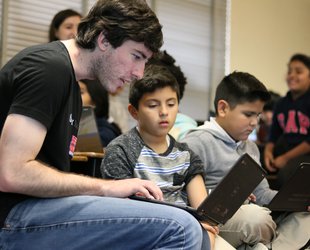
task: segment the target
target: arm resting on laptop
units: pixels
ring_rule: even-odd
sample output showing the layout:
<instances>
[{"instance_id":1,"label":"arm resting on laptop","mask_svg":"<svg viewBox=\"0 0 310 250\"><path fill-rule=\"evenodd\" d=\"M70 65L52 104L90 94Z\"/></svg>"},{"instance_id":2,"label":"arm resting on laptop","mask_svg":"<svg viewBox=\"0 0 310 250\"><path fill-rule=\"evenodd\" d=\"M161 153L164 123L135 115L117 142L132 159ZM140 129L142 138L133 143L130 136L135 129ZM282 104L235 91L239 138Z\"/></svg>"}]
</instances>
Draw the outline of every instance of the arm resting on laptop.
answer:
<instances>
[{"instance_id":1,"label":"arm resting on laptop","mask_svg":"<svg viewBox=\"0 0 310 250\"><path fill-rule=\"evenodd\" d=\"M207 196L207 190L206 190L203 178L201 175L196 175L188 184L186 187L186 191L188 196L189 203L192 207L197 208ZM214 246L215 238L215 234L219 234L219 231L218 227L214 227L209 225L209 224L200 222L205 230L207 230L209 235L211 247L213 250Z\"/></svg>"}]
</instances>

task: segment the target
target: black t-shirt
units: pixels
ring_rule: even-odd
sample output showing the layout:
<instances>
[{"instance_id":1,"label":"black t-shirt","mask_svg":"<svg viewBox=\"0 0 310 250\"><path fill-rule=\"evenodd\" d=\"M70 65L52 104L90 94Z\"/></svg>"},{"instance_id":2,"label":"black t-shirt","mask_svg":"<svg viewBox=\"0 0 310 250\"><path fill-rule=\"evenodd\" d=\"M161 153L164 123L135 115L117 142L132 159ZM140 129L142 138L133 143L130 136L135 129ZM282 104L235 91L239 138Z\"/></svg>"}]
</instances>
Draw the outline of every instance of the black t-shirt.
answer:
<instances>
[{"instance_id":1,"label":"black t-shirt","mask_svg":"<svg viewBox=\"0 0 310 250\"><path fill-rule=\"evenodd\" d=\"M8 114L21 114L32 118L43 124L47 129L46 137L39 153L36 159L46 163L62 171L69 171L70 161L75 148L77 131L81 113L81 108L82 104L79 86L75 78L74 72L69 55L64 45L60 41L35 46L25 49L19 53L4 66L0 72L0 131L2 131L5 120ZM27 196L0 192L0 224L7 215L7 214L12 207L19 202L27 198Z\"/></svg>"},{"instance_id":2,"label":"black t-shirt","mask_svg":"<svg viewBox=\"0 0 310 250\"><path fill-rule=\"evenodd\" d=\"M310 144L310 127L309 123L310 119L310 90L309 90L301 96L296 99L293 99L290 90L286 95L277 102L273 111L273 119L271 129L269 135L269 141L276 143L280 137L284 136L284 139L287 143L288 149L292 149L304 141Z\"/></svg>"}]
</instances>

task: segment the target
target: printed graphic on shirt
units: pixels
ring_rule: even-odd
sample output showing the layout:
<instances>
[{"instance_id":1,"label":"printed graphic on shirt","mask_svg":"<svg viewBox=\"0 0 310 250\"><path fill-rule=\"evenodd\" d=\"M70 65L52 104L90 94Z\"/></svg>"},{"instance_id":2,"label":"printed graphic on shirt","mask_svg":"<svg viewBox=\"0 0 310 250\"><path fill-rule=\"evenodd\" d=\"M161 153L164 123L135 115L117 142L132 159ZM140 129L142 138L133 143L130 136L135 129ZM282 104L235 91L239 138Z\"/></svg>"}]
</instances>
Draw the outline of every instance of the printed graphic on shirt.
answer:
<instances>
[{"instance_id":1,"label":"printed graphic on shirt","mask_svg":"<svg viewBox=\"0 0 310 250\"><path fill-rule=\"evenodd\" d=\"M73 135L72 134L71 143L70 141L69 155L72 157L74 153L77 141L77 137Z\"/></svg>"},{"instance_id":2,"label":"printed graphic on shirt","mask_svg":"<svg viewBox=\"0 0 310 250\"><path fill-rule=\"evenodd\" d=\"M285 114L283 113L278 114L277 117L279 123L281 127L285 133L290 133L307 135L310 124L310 118L298 110L296 114L296 110L291 110L288 112L288 116L286 120L285 118Z\"/></svg>"}]
</instances>

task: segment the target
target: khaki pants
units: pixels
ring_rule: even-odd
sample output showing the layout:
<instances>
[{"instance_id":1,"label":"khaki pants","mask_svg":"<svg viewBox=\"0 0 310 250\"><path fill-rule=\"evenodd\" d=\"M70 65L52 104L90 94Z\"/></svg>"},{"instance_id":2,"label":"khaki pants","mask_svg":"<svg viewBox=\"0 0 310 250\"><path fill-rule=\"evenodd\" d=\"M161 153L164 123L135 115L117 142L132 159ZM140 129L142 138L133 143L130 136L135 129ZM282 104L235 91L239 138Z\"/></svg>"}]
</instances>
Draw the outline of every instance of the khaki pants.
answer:
<instances>
[{"instance_id":1,"label":"khaki pants","mask_svg":"<svg viewBox=\"0 0 310 250\"><path fill-rule=\"evenodd\" d=\"M291 213L287 215L283 214L283 215L276 219L277 226L277 234L276 238L272 241L272 250L298 250L307 244L310 238L310 212L294 212L296 213Z\"/></svg>"},{"instance_id":2,"label":"khaki pants","mask_svg":"<svg viewBox=\"0 0 310 250\"><path fill-rule=\"evenodd\" d=\"M266 244L270 243L276 234L276 224L273 220L270 214L271 213L269 209L252 204L248 204L246 205L242 205L230 220L227 221L220 229L220 235L233 246L237 248L243 244L255 245L257 243L261 243Z\"/></svg>"},{"instance_id":3,"label":"khaki pants","mask_svg":"<svg viewBox=\"0 0 310 250\"><path fill-rule=\"evenodd\" d=\"M249 205L242 205L232 218L220 228L220 236L224 238L229 244L236 248L240 246L244 243L250 245L254 245L260 242L267 245L271 242L272 250L297 250L303 247L308 241L310 237L310 212L301 212L297 213L283 214L274 221L270 215L270 211L266 208L251 204Z\"/></svg>"}]
</instances>

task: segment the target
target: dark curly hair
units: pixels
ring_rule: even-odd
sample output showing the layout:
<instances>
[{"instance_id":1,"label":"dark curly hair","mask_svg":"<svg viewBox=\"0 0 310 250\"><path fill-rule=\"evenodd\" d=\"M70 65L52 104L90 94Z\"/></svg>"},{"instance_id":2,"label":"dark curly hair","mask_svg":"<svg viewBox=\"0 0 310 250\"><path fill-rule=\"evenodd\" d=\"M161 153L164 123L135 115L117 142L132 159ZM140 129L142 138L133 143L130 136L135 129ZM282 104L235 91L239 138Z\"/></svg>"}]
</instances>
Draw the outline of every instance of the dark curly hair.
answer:
<instances>
[{"instance_id":1,"label":"dark curly hair","mask_svg":"<svg viewBox=\"0 0 310 250\"><path fill-rule=\"evenodd\" d=\"M78 27L78 31L76 39L77 44L82 48L87 49L94 50L96 46L96 39L101 32L102 32L109 43L115 48L119 47L127 40L144 43L145 46L153 52L157 52L163 43L162 27L159 22L154 12L150 9L145 0L98 0L89 12L87 16L83 18Z\"/></svg>"},{"instance_id":2,"label":"dark curly hair","mask_svg":"<svg viewBox=\"0 0 310 250\"><path fill-rule=\"evenodd\" d=\"M181 69L181 67L175 64L175 59L165 50L154 54L152 58L148 61L147 66L153 64L158 65L162 65L168 68L171 73L173 74L176 79L179 86L179 89L180 99L182 99L184 93L185 87L187 83L187 79Z\"/></svg>"}]
</instances>

